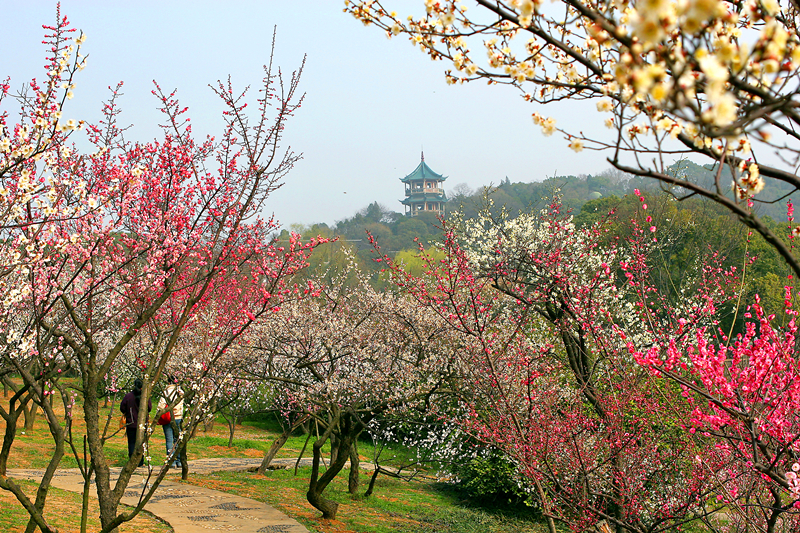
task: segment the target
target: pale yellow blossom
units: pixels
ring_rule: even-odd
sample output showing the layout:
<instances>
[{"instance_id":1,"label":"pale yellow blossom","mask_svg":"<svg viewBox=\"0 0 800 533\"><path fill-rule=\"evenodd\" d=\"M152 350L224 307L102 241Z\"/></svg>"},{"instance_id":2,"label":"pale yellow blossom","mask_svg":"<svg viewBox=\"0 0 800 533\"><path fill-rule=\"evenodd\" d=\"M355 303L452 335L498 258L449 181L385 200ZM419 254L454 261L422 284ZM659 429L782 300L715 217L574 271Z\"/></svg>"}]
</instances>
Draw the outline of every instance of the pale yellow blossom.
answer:
<instances>
[{"instance_id":1,"label":"pale yellow blossom","mask_svg":"<svg viewBox=\"0 0 800 533\"><path fill-rule=\"evenodd\" d=\"M543 120L542 125L542 131L545 136L550 136L555 132L556 128L556 120L551 117Z\"/></svg>"},{"instance_id":2,"label":"pale yellow blossom","mask_svg":"<svg viewBox=\"0 0 800 533\"><path fill-rule=\"evenodd\" d=\"M613 111L613 104L611 100L607 98L603 98L597 102L596 106L598 111L603 112L608 112Z\"/></svg>"},{"instance_id":3,"label":"pale yellow blossom","mask_svg":"<svg viewBox=\"0 0 800 533\"><path fill-rule=\"evenodd\" d=\"M569 146L569 148L576 152L580 152L583 150L584 146L582 141L577 139L573 139L568 146Z\"/></svg>"},{"instance_id":4,"label":"pale yellow blossom","mask_svg":"<svg viewBox=\"0 0 800 533\"><path fill-rule=\"evenodd\" d=\"M727 126L736 120L737 113L738 109L735 97L730 93L725 93L714 98L710 109L703 114L703 119L718 126Z\"/></svg>"}]
</instances>

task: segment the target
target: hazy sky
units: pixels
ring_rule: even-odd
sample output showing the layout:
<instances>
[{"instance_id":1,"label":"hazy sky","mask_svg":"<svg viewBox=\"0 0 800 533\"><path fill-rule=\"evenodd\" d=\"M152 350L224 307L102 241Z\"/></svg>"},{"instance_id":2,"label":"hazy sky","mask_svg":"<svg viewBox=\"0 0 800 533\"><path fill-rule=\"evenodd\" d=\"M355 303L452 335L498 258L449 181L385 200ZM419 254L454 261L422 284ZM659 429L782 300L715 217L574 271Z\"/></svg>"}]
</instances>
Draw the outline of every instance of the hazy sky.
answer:
<instances>
[{"instance_id":1,"label":"hazy sky","mask_svg":"<svg viewBox=\"0 0 800 533\"><path fill-rule=\"evenodd\" d=\"M374 27L367 28L343 11L340 0L272 0L228 2L144 0L138 2L61 0L62 13L88 36L83 49L89 54L88 66L77 78L75 96L63 116L96 121L108 87L124 80L121 123L133 125L127 138L145 141L158 136L156 100L150 93L154 79L166 90L177 88L182 103L188 106L195 133L215 135L221 132L220 103L207 85L231 75L235 87L257 86L262 76L261 66L268 60L273 27L277 26L276 62L288 76L308 56L300 87L307 95L303 106L289 124L283 141L304 156L266 207L284 224L324 222L331 224L376 201L402 213L403 184L398 180L415 169L423 148L427 164L447 177L446 189L463 182L474 188L509 177L513 181L537 181L555 174L595 173L609 167L601 152L573 153L561 137L544 137L529 116L535 111L558 117L559 123L583 121L587 131L602 132L602 117L590 103L542 109L524 102L513 89L479 84L448 86L444 80L445 62L432 62L403 37L388 38ZM13 90L44 73L43 24L54 24L56 3L39 0L0 0L5 48L0 65L0 77L10 76ZM422 0L385 0L403 16L424 10Z\"/></svg>"}]
</instances>

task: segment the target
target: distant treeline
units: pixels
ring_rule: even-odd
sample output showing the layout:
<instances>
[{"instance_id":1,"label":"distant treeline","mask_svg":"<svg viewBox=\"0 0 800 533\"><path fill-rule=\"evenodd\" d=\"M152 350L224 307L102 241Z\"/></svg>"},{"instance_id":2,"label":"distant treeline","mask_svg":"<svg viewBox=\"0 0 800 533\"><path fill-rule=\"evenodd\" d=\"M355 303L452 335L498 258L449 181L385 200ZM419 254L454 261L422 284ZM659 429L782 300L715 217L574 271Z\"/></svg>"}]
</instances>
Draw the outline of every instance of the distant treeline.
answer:
<instances>
[{"instance_id":1,"label":"distant treeline","mask_svg":"<svg viewBox=\"0 0 800 533\"><path fill-rule=\"evenodd\" d=\"M726 209L695 196L679 202L673 198L687 195L685 190L664 191L657 181L610 170L595 175L565 176L552 177L540 182L512 182L507 178L478 190L459 184L448 190L450 215L459 210L465 218L472 217L491 200L491 209L496 212L504 208L512 217L521 212L542 209L558 194L565 209L571 210L578 225L594 223L613 211L618 220L625 222L634 216L641 203L633 193L637 188L647 199L652 217L664 242L662 270L665 280L681 275L697 263L699 256L716 253L727 258L726 264L745 266L746 256L758 258L746 266L749 290L775 300L777 308L789 272L778 255L757 236L749 236L747 231ZM384 286L380 273L383 264L374 260L378 256L367 235L374 237L382 254L400 258L412 268L420 268L413 257L421 244L426 247L441 239L440 221L431 212L409 217L374 202L353 215L332 225L318 224L292 229L309 236L339 237L337 243L322 246L312 257L311 271L327 267L333 271L348 258L342 251L346 247L367 272L371 272L376 285ZM766 221L788 240L786 204L789 199L774 179L759 196L758 211L767 217ZM669 172L708 187L715 181L715 169L703 167L687 160L675 162ZM729 194L731 178L729 173L723 173L720 182ZM621 222L616 236L623 236L627 226Z\"/></svg>"}]
</instances>

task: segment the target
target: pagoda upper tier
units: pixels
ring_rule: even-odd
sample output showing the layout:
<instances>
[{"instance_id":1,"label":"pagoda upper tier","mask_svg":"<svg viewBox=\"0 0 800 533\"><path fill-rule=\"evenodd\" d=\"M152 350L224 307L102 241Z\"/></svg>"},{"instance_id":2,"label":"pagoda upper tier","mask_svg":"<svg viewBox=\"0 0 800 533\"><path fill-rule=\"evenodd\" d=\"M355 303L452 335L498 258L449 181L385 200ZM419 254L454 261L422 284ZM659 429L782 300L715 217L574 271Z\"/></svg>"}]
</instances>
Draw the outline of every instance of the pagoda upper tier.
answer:
<instances>
[{"instance_id":1,"label":"pagoda upper tier","mask_svg":"<svg viewBox=\"0 0 800 533\"><path fill-rule=\"evenodd\" d=\"M405 215L410 216L415 216L421 212L433 212L439 215L444 215L447 199L443 187L443 181L448 178L435 172L425 163L424 154L422 154L420 163L413 172L400 179L405 185L405 192L406 198L400 202L405 206Z\"/></svg>"}]
</instances>

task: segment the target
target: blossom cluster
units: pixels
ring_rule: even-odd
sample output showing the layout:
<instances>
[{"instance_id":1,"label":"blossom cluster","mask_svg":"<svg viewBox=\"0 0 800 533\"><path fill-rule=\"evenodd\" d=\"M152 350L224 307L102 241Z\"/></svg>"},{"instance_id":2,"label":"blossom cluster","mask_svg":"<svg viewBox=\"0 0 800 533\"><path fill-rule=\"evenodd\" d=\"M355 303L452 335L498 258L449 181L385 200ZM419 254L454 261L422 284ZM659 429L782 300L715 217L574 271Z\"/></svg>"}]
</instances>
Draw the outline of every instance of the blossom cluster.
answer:
<instances>
[{"instance_id":1,"label":"blossom cluster","mask_svg":"<svg viewBox=\"0 0 800 533\"><path fill-rule=\"evenodd\" d=\"M647 227L637 227L625 249L608 238L609 220L578 229L557 200L541 212L514 217L488 208L471 221L456 217L446 221L439 255L425 254L426 273L416 278L400 268L392 267L395 285L441 316L458 340L462 389L456 421L466 436L497 449L512 460L546 515L557 519L579 532L611 517L608 502L623 510L613 518L634 528L696 519L719 509L703 505L721 478L713 475L723 463L721 455L702 443L687 441L679 429L682 418L689 415L686 406L671 405L668 391L649 382L647 374L627 353L625 339L645 346L655 338L637 305L636 275L647 271L639 267L656 241ZM693 461L701 455L706 462Z\"/></svg>"},{"instance_id":2,"label":"blossom cluster","mask_svg":"<svg viewBox=\"0 0 800 533\"><path fill-rule=\"evenodd\" d=\"M765 183L750 159L754 146L776 149L786 154L786 169L770 168L769 176L792 174L792 184L799 184L792 167L796 152L784 140L797 141L791 125L796 120L788 104L797 90L791 82L800 71L800 40L794 28L795 5L781 6L776 0L733 2L725 0L672 1L664 0L616 0L612 2L564 2L556 8L535 0L505 0L489 4L481 3L475 12L456 0L419 2L424 14L405 18L388 7L389 1L345 0L345 10L364 23L384 30L389 38L404 35L431 58L453 66L445 71L448 83L463 83L477 80L516 86L527 101L543 104L567 100L595 99L604 124L619 133L588 138L570 124L559 128L556 119L537 110L531 116L545 135L562 132L570 148L579 153L586 147L614 150L613 163L623 165L620 153L656 153L655 166L638 159L635 170L644 174L664 173L663 153L691 152L731 166L734 176L734 188L741 198L749 198L761 192Z\"/></svg>"},{"instance_id":3,"label":"blossom cluster","mask_svg":"<svg viewBox=\"0 0 800 533\"><path fill-rule=\"evenodd\" d=\"M232 387L230 352L251 325L280 310L283 300L314 291L291 281L307 265L310 252L325 239L302 240L296 234L285 247L272 239L278 223L262 215L262 206L300 156L281 147L286 123L303 100L297 92L302 67L289 77L277 76L267 65L256 118L245 116L244 93L236 93L229 83L214 88L226 109L220 142L196 141L175 93L165 93L156 85L154 91L168 125L159 139L143 143L129 142L117 124L121 83L111 93L99 125L64 119L65 105L75 94L75 74L85 66L84 33L76 35L59 11L57 25L46 28L49 53L45 83L32 82L19 94L20 122L10 127L7 112L0 115L0 225L3 235L0 257L0 325L4 331L1 372L18 374L29 392L27 397L44 410L56 449L70 449L74 409L61 381L67 370L80 375L86 454L91 462L82 472L93 473L104 529L114 529L120 522L117 517L118 493L130 480L140 457L135 454L112 483L103 448L117 424L111 424L112 414L99 413L98 397L128 387L132 378L141 378L143 398L156 392L166 371L186 381L187 421L179 440L182 445L193 427L211 411L210 405ZM135 445L150 456L148 440L152 431L146 410L140 408ZM3 489L11 490L39 525L46 522L40 505L34 506L20 489L2 480ZM45 491L63 455L55 452L39 489ZM66 421L53 410L52 397L60 389L69 416ZM72 135L83 135L83 129L92 148L86 154L69 142ZM167 471L166 465L142 495L150 497ZM0 85L0 101L7 104L8 84ZM12 450L14 432L5 436L4 450ZM0 458L3 480L8 457Z\"/></svg>"}]
</instances>

